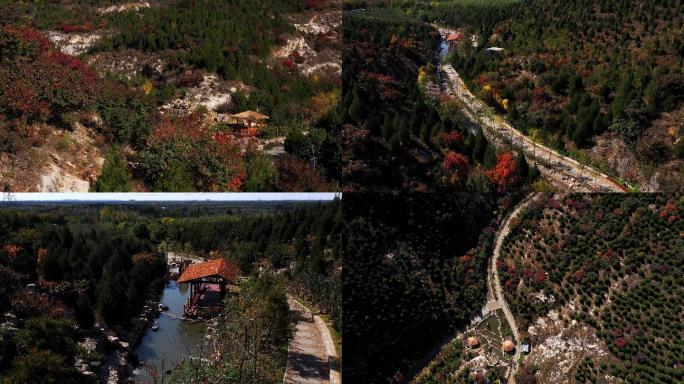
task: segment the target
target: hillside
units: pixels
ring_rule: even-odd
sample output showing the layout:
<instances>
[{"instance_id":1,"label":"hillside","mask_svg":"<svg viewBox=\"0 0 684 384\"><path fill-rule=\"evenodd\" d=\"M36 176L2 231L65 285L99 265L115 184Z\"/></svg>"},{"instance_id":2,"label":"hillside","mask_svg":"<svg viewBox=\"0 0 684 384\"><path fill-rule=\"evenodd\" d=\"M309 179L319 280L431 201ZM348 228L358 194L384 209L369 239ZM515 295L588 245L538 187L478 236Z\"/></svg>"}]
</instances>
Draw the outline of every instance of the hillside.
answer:
<instances>
[{"instance_id":1,"label":"hillside","mask_svg":"<svg viewBox=\"0 0 684 384\"><path fill-rule=\"evenodd\" d=\"M330 134L340 89L340 12L338 1L285 0L274 2L215 1L205 2L171 0L142 2L76 1L63 2L0 2L3 66L0 76L5 87L0 90L0 121L3 155L0 159L0 181L6 188L19 191L153 190L157 191L218 190L331 190L339 188L338 142ZM247 121L232 116L248 111L251 117ZM8 85L19 84L20 94Z\"/></svg>"},{"instance_id":2,"label":"hillside","mask_svg":"<svg viewBox=\"0 0 684 384\"><path fill-rule=\"evenodd\" d=\"M680 1L644 1L634 0L608 1L587 0L577 1L532 0L526 1L500 0L484 2L453 0L420 4L415 11L412 5L406 5L405 11L420 19L456 28L466 38L458 42L447 59L467 81L470 88L523 133L602 170L645 191L664 191L681 190L684 168L684 134L679 117L684 107L684 79L682 75L684 59L684 4Z\"/></svg>"},{"instance_id":3,"label":"hillside","mask_svg":"<svg viewBox=\"0 0 684 384\"><path fill-rule=\"evenodd\" d=\"M615 195L541 195L515 225L505 243L497 266L506 297L515 316L523 338L532 342L532 352L524 358L524 365L535 374L538 382L570 383L589 382L669 383L680 382L684 379L684 356L682 348L682 258L684 247L683 202L677 198L658 195L621 196Z\"/></svg>"}]
</instances>

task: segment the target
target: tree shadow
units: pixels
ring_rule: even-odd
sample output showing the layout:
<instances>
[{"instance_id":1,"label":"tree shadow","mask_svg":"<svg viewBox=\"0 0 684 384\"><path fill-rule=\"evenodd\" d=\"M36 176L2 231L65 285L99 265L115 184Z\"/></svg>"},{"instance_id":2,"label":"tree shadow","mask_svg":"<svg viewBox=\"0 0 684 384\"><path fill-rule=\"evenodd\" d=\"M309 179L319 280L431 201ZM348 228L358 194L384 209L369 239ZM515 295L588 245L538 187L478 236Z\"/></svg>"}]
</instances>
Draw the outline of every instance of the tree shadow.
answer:
<instances>
[{"instance_id":1,"label":"tree shadow","mask_svg":"<svg viewBox=\"0 0 684 384\"><path fill-rule=\"evenodd\" d=\"M328 362L313 355L290 351L289 360L291 364L292 371L302 378L307 379L319 379L327 381L329 378L329 373Z\"/></svg>"}]
</instances>

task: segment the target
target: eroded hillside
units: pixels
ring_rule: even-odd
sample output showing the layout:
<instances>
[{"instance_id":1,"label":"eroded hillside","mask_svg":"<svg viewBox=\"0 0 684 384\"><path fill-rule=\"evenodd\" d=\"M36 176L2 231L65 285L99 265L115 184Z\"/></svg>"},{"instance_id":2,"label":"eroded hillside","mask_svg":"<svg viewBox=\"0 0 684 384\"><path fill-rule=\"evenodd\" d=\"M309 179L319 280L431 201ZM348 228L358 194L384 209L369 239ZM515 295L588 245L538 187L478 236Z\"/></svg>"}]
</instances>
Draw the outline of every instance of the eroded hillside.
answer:
<instances>
[{"instance_id":1,"label":"eroded hillside","mask_svg":"<svg viewBox=\"0 0 684 384\"><path fill-rule=\"evenodd\" d=\"M205 4L174 1L121 2L76 0L62 3L29 3L14 7L0 3L0 17L9 21L3 29L3 50L13 53L4 59L13 61L0 76L28 85L23 100L11 101L9 88L1 95L0 116L4 138L0 182L12 190L77 191L113 186L109 183L95 183L103 170L115 165L128 182L118 186L147 190L218 190L224 188L239 190L335 189L336 162L319 158L336 146L326 134L338 97L340 82L339 28L340 24L339 2L287 0L251 8L247 13L239 9L245 5L238 1ZM190 115L197 116L194 132L210 145L203 156L189 156L189 146L201 148L186 134L169 141L159 140L168 124L186 124L181 118ZM71 75L49 89L39 79L57 74L38 70L42 64L61 67ZM61 106L58 96L75 90L82 91L74 105ZM268 118L261 121L240 120L231 116L243 112ZM33 71L24 70L20 63L27 57L39 66ZM221 158L237 149L237 160L226 163ZM108 152L115 152L114 165L104 160ZM159 157L162 151L176 152L181 156Z\"/></svg>"}]
</instances>

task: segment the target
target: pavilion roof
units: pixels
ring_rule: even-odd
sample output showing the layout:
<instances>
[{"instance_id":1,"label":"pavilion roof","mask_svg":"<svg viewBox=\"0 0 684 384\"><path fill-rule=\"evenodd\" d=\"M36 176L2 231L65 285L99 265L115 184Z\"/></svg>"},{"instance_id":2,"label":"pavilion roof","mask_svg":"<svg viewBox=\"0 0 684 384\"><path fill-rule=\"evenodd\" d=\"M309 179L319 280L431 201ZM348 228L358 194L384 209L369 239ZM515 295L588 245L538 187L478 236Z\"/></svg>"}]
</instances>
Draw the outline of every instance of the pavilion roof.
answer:
<instances>
[{"instance_id":1,"label":"pavilion roof","mask_svg":"<svg viewBox=\"0 0 684 384\"><path fill-rule=\"evenodd\" d=\"M189 266L182 274L178 280L178 283L183 283L188 282L206 277L217 276L231 282L235 282L239 275L239 268L234 264L228 262L224 259L216 259Z\"/></svg>"},{"instance_id":2,"label":"pavilion roof","mask_svg":"<svg viewBox=\"0 0 684 384\"><path fill-rule=\"evenodd\" d=\"M231 115L235 118L239 119L256 120L256 121L261 120L265 120L269 119L269 116L253 111L245 111L237 114Z\"/></svg>"}]
</instances>

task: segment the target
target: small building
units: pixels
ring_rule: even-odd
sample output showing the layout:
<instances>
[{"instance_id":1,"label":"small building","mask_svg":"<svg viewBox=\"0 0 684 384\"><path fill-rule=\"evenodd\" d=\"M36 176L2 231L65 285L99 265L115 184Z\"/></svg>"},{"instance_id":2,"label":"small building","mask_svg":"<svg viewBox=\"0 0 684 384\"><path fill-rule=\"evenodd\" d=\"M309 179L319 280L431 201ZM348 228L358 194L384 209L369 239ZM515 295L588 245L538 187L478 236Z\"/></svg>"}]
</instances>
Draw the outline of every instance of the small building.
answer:
<instances>
[{"instance_id":1,"label":"small building","mask_svg":"<svg viewBox=\"0 0 684 384\"><path fill-rule=\"evenodd\" d=\"M230 134L240 137L251 137L258 136L260 129L267 126L266 122L269 118L269 116L253 111L246 111L236 114L229 114L219 113L215 115L214 120L216 122L226 124L231 130Z\"/></svg>"},{"instance_id":2,"label":"small building","mask_svg":"<svg viewBox=\"0 0 684 384\"><path fill-rule=\"evenodd\" d=\"M523 342L521 345L521 352L525 354L529 354L531 349L531 347L530 343L526 342Z\"/></svg>"},{"instance_id":3,"label":"small building","mask_svg":"<svg viewBox=\"0 0 684 384\"><path fill-rule=\"evenodd\" d=\"M504 51L504 48L498 47L490 47L485 49L488 53L497 54L495 53L500 53Z\"/></svg>"},{"instance_id":4,"label":"small building","mask_svg":"<svg viewBox=\"0 0 684 384\"><path fill-rule=\"evenodd\" d=\"M212 260L188 266L178 279L178 283L186 283L190 284L190 296L184 307L184 316L190 318L206 317L219 313L223 308L223 302L228 291L229 286L236 286L239 275L239 270L237 266L223 259Z\"/></svg>"},{"instance_id":5,"label":"small building","mask_svg":"<svg viewBox=\"0 0 684 384\"><path fill-rule=\"evenodd\" d=\"M245 111L231 116L236 121L232 127L237 129L236 133L238 133L242 137L251 137L259 135L259 129L263 128L267 126L266 122L271 117L254 111Z\"/></svg>"},{"instance_id":6,"label":"small building","mask_svg":"<svg viewBox=\"0 0 684 384\"><path fill-rule=\"evenodd\" d=\"M447 35L445 40L449 48L449 50L456 48L460 42L461 42L464 37L464 36L461 32L458 32L454 33L450 33Z\"/></svg>"},{"instance_id":7,"label":"small building","mask_svg":"<svg viewBox=\"0 0 684 384\"><path fill-rule=\"evenodd\" d=\"M474 336L473 336L466 338L466 345L470 348L476 348L479 346L480 342L479 338Z\"/></svg>"},{"instance_id":8,"label":"small building","mask_svg":"<svg viewBox=\"0 0 684 384\"><path fill-rule=\"evenodd\" d=\"M505 340L502 344L502 349L505 353L509 353L513 351L515 349L515 345L512 340Z\"/></svg>"}]
</instances>

